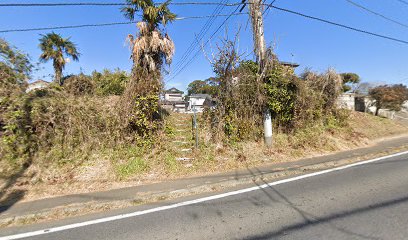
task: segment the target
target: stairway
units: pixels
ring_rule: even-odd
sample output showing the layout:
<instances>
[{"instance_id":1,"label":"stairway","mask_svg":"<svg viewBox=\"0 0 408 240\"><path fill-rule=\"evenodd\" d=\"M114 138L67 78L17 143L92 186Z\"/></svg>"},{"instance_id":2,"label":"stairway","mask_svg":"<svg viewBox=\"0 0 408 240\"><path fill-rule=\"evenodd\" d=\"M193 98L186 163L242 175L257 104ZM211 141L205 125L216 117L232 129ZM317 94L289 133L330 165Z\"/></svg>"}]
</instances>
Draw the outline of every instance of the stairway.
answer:
<instances>
[{"instance_id":1,"label":"stairway","mask_svg":"<svg viewBox=\"0 0 408 240\"><path fill-rule=\"evenodd\" d=\"M182 162L185 167L193 167L192 162L194 159L192 154L194 143L192 135L192 123L190 114L180 113L171 113L170 119L169 119L173 126L171 126L174 130L174 134L172 137L171 142L175 147L177 149L177 153L176 160Z\"/></svg>"}]
</instances>

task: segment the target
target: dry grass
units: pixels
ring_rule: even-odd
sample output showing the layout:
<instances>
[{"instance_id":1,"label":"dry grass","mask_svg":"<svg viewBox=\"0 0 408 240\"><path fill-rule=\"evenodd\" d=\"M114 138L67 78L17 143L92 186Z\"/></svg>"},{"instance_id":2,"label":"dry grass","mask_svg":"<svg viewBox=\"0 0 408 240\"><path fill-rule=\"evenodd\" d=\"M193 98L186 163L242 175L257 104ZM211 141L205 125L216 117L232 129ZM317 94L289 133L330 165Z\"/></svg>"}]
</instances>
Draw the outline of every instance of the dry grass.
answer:
<instances>
[{"instance_id":1,"label":"dry grass","mask_svg":"<svg viewBox=\"0 0 408 240\"><path fill-rule=\"evenodd\" d=\"M45 198L60 195L104 190L155 182L178 178L202 175L279 162L293 161L305 157L315 156L369 145L373 140L400 134L408 133L408 127L387 119L375 117L367 114L352 112L348 126L335 128L314 127L300 131L293 135L283 134L275 134L274 139L274 145L272 149L265 148L262 142L216 143L211 142L208 133L200 132L200 148L190 154L195 158L188 167L184 163L176 160L179 155L179 147L170 141L181 135L187 136L188 145L192 147L190 126L184 125L185 132L176 132L175 122L180 116L185 118L185 123L189 123L189 117L185 115L174 114L167 120L165 130L157 136L156 145L136 146L124 145L99 151L91 151L86 160L77 165L65 164L61 165L55 164L45 166L34 162L12 187L7 189L5 193L10 193L14 191L25 191L24 201Z\"/></svg>"}]
</instances>

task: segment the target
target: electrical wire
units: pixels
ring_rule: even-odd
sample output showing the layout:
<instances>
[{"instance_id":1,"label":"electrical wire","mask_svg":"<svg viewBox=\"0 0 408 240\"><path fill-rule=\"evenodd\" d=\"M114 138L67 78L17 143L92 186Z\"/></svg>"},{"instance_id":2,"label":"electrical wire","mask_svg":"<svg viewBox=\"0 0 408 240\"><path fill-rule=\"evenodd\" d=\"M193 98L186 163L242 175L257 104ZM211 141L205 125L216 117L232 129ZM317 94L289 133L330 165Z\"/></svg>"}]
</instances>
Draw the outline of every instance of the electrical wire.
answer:
<instances>
[{"instance_id":1,"label":"electrical wire","mask_svg":"<svg viewBox=\"0 0 408 240\"><path fill-rule=\"evenodd\" d=\"M272 7L273 5L277 0L273 0L271 4L269 4L265 10L262 15L266 18L268 16L271 5Z\"/></svg>"},{"instance_id":2,"label":"electrical wire","mask_svg":"<svg viewBox=\"0 0 408 240\"><path fill-rule=\"evenodd\" d=\"M408 28L408 25L400 22L396 20L395 20L383 15L383 14L376 12L372 10L355 2L350 0L346 0L346 1L354 6L364 10L370 13L382 18L386 20L394 23L406 28Z\"/></svg>"},{"instance_id":3,"label":"electrical wire","mask_svg":"<svg viewBox=\"0 0 408 240\"><path fill-rule=\"evenodd\" d=\"M396 0L404 4L408 5L408 2L403 0Z\"/></svg>"},{"instance_id":4,"label":"electrical wire","mask_svg":"<svg viewBox=\"0 0 408 240\"><path fill-rule=\"evenodd\" d=\"M194 50L197 45L194 43L197 43L193 40L190 44L190 45L183 54L179 61L174 65L174 72L178 71L179 69L187 59ZM213 18L208 19L201 29L197 36L195 37L200 40L196 40L198 41L202 41L201 40L206 34L213 24L216 18L212 17ZM218 14L223 10L225 6L218 5L216 9L215 8L212 14ZM226 3L229 1L227 0L223 0L219 3Z\"/></svg>"},{"instance_id":5,"label":"electrical wire","mask_svg":"<svg viewBox=\"0 0 408 240\"><path fill-rule=\"evenodd\" d=\"M12 29L0 30L0 33L7 33L22 32L39 31L48 30L69 29L79 28L94 27L102 27L109 26L122 25L126 25L134 23L136 23L136 21L129 21L125 22L118 22L106 23L92 24L74 25L62 26L44 27L32 28L16 29ZM229 16L229 14L220 14L216 15L196 16L183 17L179 17L175 19L176 21L192 19L198 19L214 17L220 17ZM233 15L243 15L248 13L237 13Z\"/></svg>"},{"instance_id":6,"label":"electrical wire","mask_svg":"<svg viewBox=\"0 0 408 240\"><path fill-rule=\"evenodd\" d=\"M2 3L1 2L0 7L53 7L74 6L125 6L129 4L124 3L108 3L86 2L77 2L75 3ZM242 4L240 3L231 3L231 4L216 2L170 2L169 5L215 5L232 6L236 6ZM158 2L155 4L159 5L165 2Z\"/></svg>"},{"instance_id":7,"label":"electrical wire","mask_svg":"<svg viewBox=\"0 0 408 240\"><path fill-rule=\"evenodd\" d=\"M204 48L212 39L218 32L226 23L230 18L231 16L235 15L237 11L238 11L240 6L238 5L236 9L231 13L229 15L221 24L213 33L208 40L204 43L202 47ZM194 61L200 52L200 48L187 63L171 77L166 81L164 82L167 83L171 81L183 71L188 66Z\"/></svg>"},{"instance_id":8,"label":"electrical wire","mask_svg":"<svg viewBox=\"0 0 408 240\"><path fill-rule=\"evenodd\" d=\"M392 37L387 36L364 30L353 27L327 20L321 18L315 17L298 12L287 9L282 8L275 6L271 6L272 8L285 12L300 16L306 18L326 23L332 25L350 30L357 32L366 34L393 41L405 44L408 44L408 41L399 39Z\"/></svg>"}]
</instances>

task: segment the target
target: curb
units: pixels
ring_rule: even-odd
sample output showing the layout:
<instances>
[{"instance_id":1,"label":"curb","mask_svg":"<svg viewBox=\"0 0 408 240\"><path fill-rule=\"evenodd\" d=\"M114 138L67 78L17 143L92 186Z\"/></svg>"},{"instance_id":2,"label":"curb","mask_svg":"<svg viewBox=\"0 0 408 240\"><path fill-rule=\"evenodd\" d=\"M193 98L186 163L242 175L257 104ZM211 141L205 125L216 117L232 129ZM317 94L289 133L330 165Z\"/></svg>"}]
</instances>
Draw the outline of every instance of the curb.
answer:
<instances>
[{"instance_id":1,"label":"curb","mask_svg":"<svg viewBox=\"0 0 408 240\"><path fill-rule=\"evenodd\" d=\"M104 211L136 206L144 204L152 203L205 193L218 192L231 188L237 187L250 184L262 184L274 180L274 181L286 178L292 176L300 175L328 169L359 162L376 157L386 156L395 153L402 152L408 149L408 145L389 148L387 150L373 154L364 155L356 157L324 162L313 164L307 164L303 166L294 165L284 168L276 168L271 172L265 172L256 168L248 169L249 174L240 178L230 177L215 183L209 183L205 182L198 185L189 185L181 189L165 191L160 191L142 192L129 198L118 200L91 201L79 203L68 204L50 208L35 211L25 214L12 214L0 217L0 228L14 226L18 226L58 219L89 214Z\"/></svg>"}]
</instances>

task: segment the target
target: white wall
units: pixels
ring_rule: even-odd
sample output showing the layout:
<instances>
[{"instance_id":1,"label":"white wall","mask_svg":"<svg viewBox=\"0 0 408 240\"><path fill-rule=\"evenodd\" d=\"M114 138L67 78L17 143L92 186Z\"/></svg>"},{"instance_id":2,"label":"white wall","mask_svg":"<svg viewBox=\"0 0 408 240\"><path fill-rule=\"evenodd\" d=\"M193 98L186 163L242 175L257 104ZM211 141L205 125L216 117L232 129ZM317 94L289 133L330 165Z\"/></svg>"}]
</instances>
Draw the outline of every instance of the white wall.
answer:
<instances>
[{"instance_id":1,"label":"white wall","mask_svg":"<svg viewBox=\"0 0 408 240\"><path fill-rule=\"evenodd\" d=\"M47 87L49 85L46 83L42 82L39 82L35 83L29 84L26 90L26 92L28 92L32 91L36 89L42 89Z\"/></svg>"},{"instance_id":2,"label":"white wall","mask_svg":"<svg viewBox=\"0 0 408 240\"><path fill-rule=\"evenodd\" d=\"M164 97L166 101L183 101L183 98L181 92L180 94L174 93L165 93L165 97Z\"/></svg>"},{"instance_id":3,"label":"white wall","mask_svg":"<svg viewBox=\"0 0 408 240\"><path fill-rule=\"evenodd\" d=\"M337 103L338 107L351 110L355 110L355 96L354 94L344 93L339 96L336 103Z\"/></svg>"}]
</instances>

